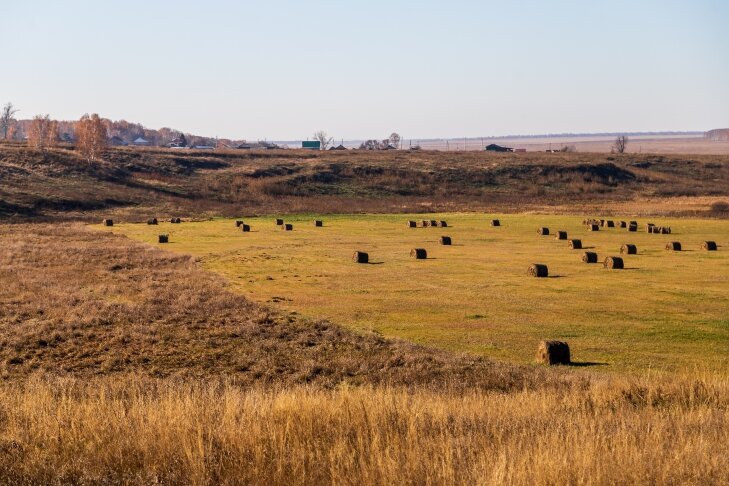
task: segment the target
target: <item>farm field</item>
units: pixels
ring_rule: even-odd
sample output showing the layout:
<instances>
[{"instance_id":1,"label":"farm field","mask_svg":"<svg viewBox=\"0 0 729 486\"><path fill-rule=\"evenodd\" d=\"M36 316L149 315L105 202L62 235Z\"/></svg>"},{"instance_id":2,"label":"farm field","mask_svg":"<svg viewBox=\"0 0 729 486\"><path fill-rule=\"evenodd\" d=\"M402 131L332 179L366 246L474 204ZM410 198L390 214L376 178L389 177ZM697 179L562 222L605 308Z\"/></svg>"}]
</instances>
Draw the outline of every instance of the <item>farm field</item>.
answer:
<instances>
[{"instance_id":1,"label":"farm field","mask_svg":"<svg viewBox=\"0 0 729 486\"><path fill-rule=\"evenodd\" d=\"M290 233L277 228L273 218L243 218L253 231L243 234L230 218L173 225L120 224L103 229L157 246L157 234L170 234L166 250L196 256L205 268L224 276L233 289L251 298L311 319L325 319L364 332L371 332L455 351L463 351L520 363L532 363L538 339L551 338L568 340L576 363L601 371L695 374L705 372L726 375L729 371L729 221L690 219L640 219L640 231L634 234L618 228L605 228L590 233L582 224L582 216L500 215L456 213L429 215L369 215L285 216L294 228ZM601 264L583 264L580 257L585 250L599 253L599 263L608 255L619 255L622 243L637 244L638 255L624 255L625 270L605 270ZM406 220L447 220L448 228L406 228ZM551 277L544 279L526 277L530 263L547 263ZM555 231L566 230L570 238L581 238L584 250L569 250L566 241L555 240ZM643 228L646 221L672 227L672 235L647 234ZM351 260L353 250L369 252L370 265L357 265ZM663 249L668 241L681 241L684 252L671 252ZM409 258L411 248L426 248L427 260ZM703 240L717 241L719 252L701 251ZM441 235L452 236L453 246L439 245ZM538 236L536 229L549 226L551 236ZM489 227L490 218L500 218L502 227ZM313 227L313 219L324 219L324 227Z\"/></svg>"}]
</instances>

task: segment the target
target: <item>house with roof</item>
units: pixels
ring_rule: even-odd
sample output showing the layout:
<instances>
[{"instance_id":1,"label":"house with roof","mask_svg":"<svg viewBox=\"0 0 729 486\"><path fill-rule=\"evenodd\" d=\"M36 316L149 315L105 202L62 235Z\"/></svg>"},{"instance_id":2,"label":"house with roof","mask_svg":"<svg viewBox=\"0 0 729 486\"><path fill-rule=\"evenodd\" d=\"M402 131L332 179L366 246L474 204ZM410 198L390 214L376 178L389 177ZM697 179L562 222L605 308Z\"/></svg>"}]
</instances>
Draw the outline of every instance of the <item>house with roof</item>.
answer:
<instances>
[{"instance_id":1,"label":"house with roof","mask_svg":"<svg viewBox=\"0 0 729 486\"><path fill-rule=\"evenodd\" d=\"M139 146L147 146L151 145L151 142L147 140L142 137L138 137L138 138L133 141L132 140L132 145Z\"/></svg>"}]
</instances>

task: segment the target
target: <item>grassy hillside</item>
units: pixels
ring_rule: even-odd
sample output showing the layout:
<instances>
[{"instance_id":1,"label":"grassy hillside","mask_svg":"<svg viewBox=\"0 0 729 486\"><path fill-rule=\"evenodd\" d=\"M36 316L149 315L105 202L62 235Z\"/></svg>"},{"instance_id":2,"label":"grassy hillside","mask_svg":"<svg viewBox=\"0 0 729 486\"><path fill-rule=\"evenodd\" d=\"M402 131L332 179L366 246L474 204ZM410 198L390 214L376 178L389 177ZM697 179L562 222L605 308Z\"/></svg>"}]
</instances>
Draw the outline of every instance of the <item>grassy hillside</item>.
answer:
<instances>
[{"instance_id":1,"label":"grassy hillside","mask_svg":"<svg viewBox=\"0 0 729 486\"><path fill-rule=\"evenodd\" d=\"M0 144L0 217L19 219L51 217L94 219L107 214L130 221L146 219L149 214L200 217L208 215L267 214L274 212L388 212L478 209L487 208L511 211L548 206L561 211L573 211L631 201L644 212L664 212L672 210L643 204L646 199L682 196L700 199L693 206L673 209L679 215L709 210L712 203L729 197L729 156L683 156L527 153L523 154L492 154L480 152L454 152L358 151L336 152L284 151L248 152L241 151L215 152L123 148L107 150L100 161L88 163L69 149L55 149L42 153L18 145ZM729 208L719 209L717 215L729 215Z\"/></svg>"}]
</instances>

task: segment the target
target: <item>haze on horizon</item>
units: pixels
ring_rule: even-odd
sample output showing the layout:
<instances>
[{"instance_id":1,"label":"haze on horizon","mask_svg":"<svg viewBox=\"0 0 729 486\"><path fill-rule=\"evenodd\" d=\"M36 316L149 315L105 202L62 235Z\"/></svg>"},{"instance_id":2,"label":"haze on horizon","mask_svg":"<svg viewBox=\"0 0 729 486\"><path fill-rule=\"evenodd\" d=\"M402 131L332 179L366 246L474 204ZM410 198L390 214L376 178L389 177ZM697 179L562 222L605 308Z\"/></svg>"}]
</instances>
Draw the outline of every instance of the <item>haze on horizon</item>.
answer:
<instances>
[{"instance_id":1,"label":"haze on horizon","mask_svg":"<svg viewBox=\"0 0 729 486\"><path fill-rule=\"evenodd\" d=\"M729 3L716 0L615 2L554 1L547 5L537 1L497 2L371 1L345 5L335 1L276 1L260 2L208 1L108 2L39 0L4 5L0 41L3 51L0 103L11 101L20 109L20 119L47 112L54 119L76 119L90 111L112 119L124 119L155 128L166 126L196 134L241 139L297 140L322 128L338 139L382 138L397 130L406 138L468 137L520 134L705 130L729 126Z\"/></svg>"}]
</instances>

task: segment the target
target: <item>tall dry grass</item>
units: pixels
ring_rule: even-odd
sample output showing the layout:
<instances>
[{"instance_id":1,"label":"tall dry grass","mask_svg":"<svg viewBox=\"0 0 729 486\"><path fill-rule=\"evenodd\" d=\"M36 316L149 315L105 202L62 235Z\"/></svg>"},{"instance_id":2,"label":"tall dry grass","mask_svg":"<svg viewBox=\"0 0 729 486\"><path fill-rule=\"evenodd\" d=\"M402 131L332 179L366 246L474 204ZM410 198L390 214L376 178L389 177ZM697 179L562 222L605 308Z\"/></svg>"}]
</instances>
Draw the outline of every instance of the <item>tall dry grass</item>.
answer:
<instances>
[{"instance_id":1,"label":"tall dry grass","mask_svg":"<svg viewBox=\"0 0 729 486\"><path fill-rule=\"evenodd\" d=\"M5 483L248 484L727 484L729 467L729 388L725 381L712 380L657 383L600 382L578 390L539 389L508 393L480 392L455 393L367 387L329 391L314 388L260 389L246 390L222 383L158 381L130 377L87 381L35 377L29 381L0 387L0 473Z\"/></svg>"}]
</instances>

